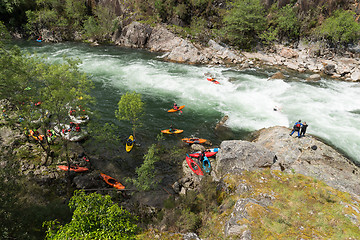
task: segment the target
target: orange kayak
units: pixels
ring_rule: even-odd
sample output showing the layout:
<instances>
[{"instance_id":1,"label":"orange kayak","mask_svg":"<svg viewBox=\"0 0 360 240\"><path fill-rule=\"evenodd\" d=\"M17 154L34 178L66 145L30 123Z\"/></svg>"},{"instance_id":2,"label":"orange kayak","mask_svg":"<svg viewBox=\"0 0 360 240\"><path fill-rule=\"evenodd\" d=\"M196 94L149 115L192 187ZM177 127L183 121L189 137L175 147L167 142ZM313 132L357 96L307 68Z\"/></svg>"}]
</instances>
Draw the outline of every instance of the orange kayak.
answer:
<instances>
[{"instance_id":1,"label":"orange kayak","mask_svg":"<svg viewBox=\"0 0 360 240\"><path fill-rule=\"evenodd\" d=\"M183 106L180 106L176 109L171 109L167 111L169 112L175 112L180 110L184 108L185 106L186 105L181 105Z\"/></svg>"},{"instance_id":2,"label":"orange kayak","mask_svg":"<svg viewBox=\"0 0 360 240\"><path fill-rule=\"evenodd\" d=\"M84 167L74 166L70 166L70 171L79 172L84 172L89 170L88 168ZM64 171L68 171L68 166L63 165L59 165L58 168Z\"/></svg>"},{"instance_id":3,"label":"orange kayak","mask_svg":"<svg viewBox=\"0 0 360 240\"><path fill-rule=\"evenodd\" d=\"M206 142L207 140L208 139L194 138L183 138L182 141L186 142L184 143L195 144L193 143L201 144Z\"/></svg>"},{"instance_id":4,"label":"orange kayak","mask_svg":"<svg viewBox=\"0 0 360 240\"><path fill-rule=\"evenodd\" d=\"M119 182L113 178L105 174L101 173L100 174L102 178L103 178L106 183L115 188L120 190L125 189L125 186L124 186Z\"/></svg>"}]
</instances>

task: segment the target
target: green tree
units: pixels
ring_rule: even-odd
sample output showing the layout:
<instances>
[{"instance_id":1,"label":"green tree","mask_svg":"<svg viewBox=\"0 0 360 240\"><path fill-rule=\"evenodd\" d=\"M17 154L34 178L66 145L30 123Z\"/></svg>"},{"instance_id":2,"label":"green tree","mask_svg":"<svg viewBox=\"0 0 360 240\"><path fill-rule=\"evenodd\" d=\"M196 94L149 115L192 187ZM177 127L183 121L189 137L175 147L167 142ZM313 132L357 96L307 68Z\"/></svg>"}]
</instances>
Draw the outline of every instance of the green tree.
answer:
<instances>
[{"instance_id":1,"label":"green tree","mask_svg":"<svg viewBox=\"0 0 360 240\"><path fill-rule=\"evenodd\" d=\"M278 13L276 19L277 28L280 35L280 37L286 36L290 39L295 40L297 40L300 35L300 22L298 18L297 17L296 9L289 4L287 4L287 5L281 8Z\"/></svg>"},{"instance_id":2,"label":"green tree","mask_svg":"<svg viewBox=\"0 0 360 240\"><path fill-rule=\"evenodd\" d=\"M26 15L28 20L26 26L27 30L32 34L39 35L41 29L46 29L51 30L57 32L63 33L62 36L67 36L67 33L75 31L82 31L82 25L85 20L87 16L86 0L66 0L62 1L46 0L36 0L37 10L30 10L26 11Z\"/></svg>"},{"instance_id":3,"label":"green tree","mask_svg":"<svg viewBox=\"0 0 360 240\"><path fill-rule=\"evenodd\" d=\"M137 219L124 209L113 203L109 195L103 196L97 193L92 193L87 195L82 191L75 191L74 196L70 199L69 206L73 211L73 216L71 222L63 226L58 224L56 220L54 221L43 222L47 229L46 239L116 239L135 239L134 237L138 229L137 225L135 223Z\"/></svg>"},{"instance_id":4,"label":"green tree","mask_svg":"<svg viewBox=\"0 0 360 240\"><path fill-rule=\"evenodd\" d=\"M230 8L227 12L223 19L224 25L224 37L229 40L233 44L242 47L246 48L250 48L251 44L255 41L261 31L264 30L265 24L266 22L264 10L261 0L236 0L230 4Z\"/></svg>"},{"instance_id":5,"label":"green tree","mask_svg":"<svg viewBox=\"0 0 360 240\"><path fill-rule=\"evenodd\" d=\"M47 113L53 114L51 121L59 126L65 123L68 117L69 107L83 105L91 100L89 93L92 83L87 79L86 75L80 72L78 68L78 61L68 59L64 59L64 63L55 63L51 64L45 61L42 57L35 55L31 56L27 54L22 53L19 48L6 49L5 47L0 47L0 95L1 99L7 99L16 106L18 113L23 119L21 123L22 127L29 129L34 127L41 128L44 135L49 127L49 119L44 118ZM39 142L46 154L46 163L51 152L51 146L45 137L44 142ZM42 105L34 105L40 101Z\"/></svg>"},{"instance_id":6,"label":"green tree","mask_svg":"<svg viewBox=\"0 0 360 240\"><path fill-rule=\"evenodd\" d=\"M111 8L107 6L103 6L99 5L97 7L93 9L93 15L95 16L89 16L85 22L84 23L83 33L85 38L92 38L99 41L104 41L109 39L112 32L114 32L115 28L117 24L114 9Z\"/></svg>"},{"instance_id":7,"label":"green tree","mask_svg":"<svg viewBox=\"0 0 360 240\"><path fill-rule=\"evenodd\" d=\"M156 144L152 144L148 150L148 153L144 155L144 160L143 164L139 167L136 168L137 179L128 179L128 181L132 182L138 189L147 191L152 189L156 186L158 182L156 178L157 174L155 168L155 163L159 161L160 159L158 155L157 157L157 148Z\"/></svg>"},{"instance_id":8,"label":"green tree","mask_svg":"<svg viewBox=\"0 0 360 240\"><path fill-rule=\"evenodd\" d=\"M135 92L129 93L131 92L127 92L127 93L123 95L118 103L118 109L115 113L116 117L120 120L126 120L131 122L134 138L135 136L135 132L138 127L142 126L141 117L143 116L144 112L144 102L142 102L141 98L141 94L139 94Z\"/></svg>"},{"instance_id":9,"label":"green tree","mask_svg":"<svg viewBox=\"0 0 360 240\"><path fill-rule=\"evenodd\" d=\"M354 17L355 13L353 12L340 9L335 11L333 15L325 20L322 25L318 27L319 32L319 36L324 38L328 40L334 44L338 43L343 44L350 43L356 41L360 36L360 24L355 21Z\"/></svg>"}]
</instances>

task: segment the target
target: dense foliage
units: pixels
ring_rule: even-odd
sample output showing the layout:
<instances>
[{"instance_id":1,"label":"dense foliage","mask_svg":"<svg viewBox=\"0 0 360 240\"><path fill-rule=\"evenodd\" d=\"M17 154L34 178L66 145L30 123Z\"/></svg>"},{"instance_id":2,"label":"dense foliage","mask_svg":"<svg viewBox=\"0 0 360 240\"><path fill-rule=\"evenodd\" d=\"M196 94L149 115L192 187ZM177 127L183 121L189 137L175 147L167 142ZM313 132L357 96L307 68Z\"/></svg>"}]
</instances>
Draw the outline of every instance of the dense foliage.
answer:
<instances>
[{"instance_id":1,"label":"dense foliage","mask_svg":"<svg viewBox=\"0 0 360 240\"><path fill-rule=\"evenodd\" d=\"M156 144L154 144L149 147L147 154L144 155L144 161L141 166L136 168L136 170L137 178L128 179L128 181L133 183L136 187L138 189L147 191L155 188L158 182L156 178L157 174L157 172L155 168L155 163L159 161L160 157L156 154L158 150Z\"/></svg>"},{"instance_id":2,"label":"dense foliage","mask_svg":"<svg viewBox=\"0 0 360 240\"><path fill-rule=\"evenodd\" d=\"M3 13L0 19L7 23L9 27L21 27L25 25L28 32L34 36L38 36L44 33L52 35L56 40L69 39L91 39L99 41L109 41L116 29L121 29L124 25L134 20L141 21L151 24L155 24L160 22L165 23L175 32L196 41L205 43L210 39L216 39L241 48L251 48L260 42L271 44L281 41L288 42L298 41L300 37L315 40L324 39L334 43L342 44L359 41L359 23L355 21L356 13L347 10L352 9L352 2L340 1L293 1L231 0L227 1L223 0L216 1L212 0L151 0L121 1L122 9L112 3L99 3L87 0L39 0L35 1L25 0L11 1L5 0L0 3L0 13ZM14 14L20 16L15 19Z\"/></svg>"},{"instance_id":3,"label":"dense foliage","mask_svg":"<svg viewBox=\"0 0 360 240\"><path fill-rule=\"evenodd\" d=\"M137 219L126 210L112 202L110 195L103 196L94 192L88 195L87 195L82 191L76 191L74 195L70 200L69 206L73 211L72 221L64 226L57 224L56 220L47 222L44 225L48 228L46 239L133 239L138 229L137 225L135 223Z\"/></svg>"},{"instance_id":4,"label":"dense foliage","mask_svg":"<svg viewBox=\"0 0 360 240\"><path fill-rule=\"evenodd\" d=\"M246 47L250 47L253 42L257 40L257 37L261 31L265 30L265 12L260 0L237 0L231 3L231 7L224 18L225 30L225 38L229 39L231 43L236 45Z\"/></svg>"},{"instance_id":5,"label":"dense foliage","mask_svg":"<svg viewBox=\"0 0 360 240\"><path fill-rule=\"evenodd\" d=\"M332 16L325 20L323 24L319 28L319 35L330 41L331 43L336 44L341 44L350 43L359 40L360 34L360 24L354 21L354 17L355 13L350 11L340 10L336 10Z\"/></svg>"},{"instance_id":6,"label":"dense foliage","mask_svg":"<svg viewBox=\"0 0 360 240\"><path fill-rule=\"evenodd\" d=\"M7 99L16 111L16 116L8 120L14 122L27 136L30 130L34 132L38 130L43 135L55 125L60 126L68 121L69 108L81 105L88 103L92 99L89 94L92 84L85 74L81 73L78 68L78 61L64 58L63 62L51 63L47 62L44 57L35 55L31 56L26 53L21 52L19 48L15 47L8 48L0 44L0 99ZM46 137L37 141L46 154L46 161L42 164L46 164L51 152L53 145ZM56 133L60 136L60 131Z\"/></svg>"}]
</instances>

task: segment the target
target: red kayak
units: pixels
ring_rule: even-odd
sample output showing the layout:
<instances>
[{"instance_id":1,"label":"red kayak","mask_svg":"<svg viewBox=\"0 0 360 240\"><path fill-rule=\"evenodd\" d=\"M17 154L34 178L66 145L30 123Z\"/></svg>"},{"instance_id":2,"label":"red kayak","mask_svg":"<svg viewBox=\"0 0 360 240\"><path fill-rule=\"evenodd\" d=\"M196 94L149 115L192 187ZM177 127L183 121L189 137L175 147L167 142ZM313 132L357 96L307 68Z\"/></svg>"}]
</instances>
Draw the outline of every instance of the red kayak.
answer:
<instances>
[{"instance_id":1,"label":"red kayak","mask_svg":"<svg viewBox=\"0 0 360 240\"><path fill-rule=\"evenodd\" d=\"M124 186L119 182L113 178L105 174L101 173L100 174L101 176L105 182L111 186L113 186L115 188L120 190L125 189L125 186Z\"/></svg>"},{"instance_id":2,"label":"red kayak","mask_svg":"<svg viewBox=\"0 0 360 240\"><path fill-rule=\"evenodd\" d=\"M207 80L216 84L220 84L221 83L217 81L213 78L207 78Z\"/></svg>"},{"instance_id":3,"label":"red kayak","mask_svg":"<svg viewBox=\"0 0 360 240\"><path fill-rule=\"evenodd\" d=\"M217 155L218 149L219 148L212 148L214 149L209 149L205 150L205 156L207 157L211 157L215 155L216 153ZM199 157L201 152L199 151L197 152L196 152L189 154L189 156L198 158Z\"/></svg>"},{"instance_id":4,"label":"red kayak","mask_svg":"<svg viewBox=\"0 0 360 240\"><path fill-rule=\"evenodd\" d=\"M199 165L188 156L190 155L187 155L186 158L186 160L190 168L195 174L203 176L204 175Z\"/></svg>"},{"instance_id":5,"label":"red kayak","mask_svg":"<svg viewBox=\"0 0 360 240\"><path fill-rule=\"evenodd\" d=\"M84 167L74 166L70 166L70 171L79 172L84 172L89 170L88 168ZM68 171L68 166L63 165L59 165L58 168L64 171Z\"/></svg>"}]
</instances>

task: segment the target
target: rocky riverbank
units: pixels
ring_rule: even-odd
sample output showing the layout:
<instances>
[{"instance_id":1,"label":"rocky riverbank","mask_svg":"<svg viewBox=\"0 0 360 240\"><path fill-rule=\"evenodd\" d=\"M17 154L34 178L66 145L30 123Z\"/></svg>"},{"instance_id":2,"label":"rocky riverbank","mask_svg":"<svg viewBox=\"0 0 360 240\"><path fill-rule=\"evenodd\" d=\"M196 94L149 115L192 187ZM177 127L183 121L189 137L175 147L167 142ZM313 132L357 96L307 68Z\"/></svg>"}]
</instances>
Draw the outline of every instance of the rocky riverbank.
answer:
<instances>
[{"instance_id":1,"label":"rocky riverbank","mask_svg":"<svg viewBox=\"0 0 360 240\"><path fill-rule=\"evenodd\" d=\"M287 72L296 72L309 74L308 80L316 81L323 77L346 81L360 82L360 45L344 50L338 50L327 47L325 43L319 42L314 42L300 41L295 45L287 46L279 44L252 52L241 51L217 42L213 40L209 40L206 44L195 43L180 37L169 30L166 25L160 24L153 27L147 24L134 21L124 26L120 26L113 34L111 38L111 42L116 45L124 47L146 49L153 52L162 53L163 60L182 63L191 64L225 65L240 69L255 68L271 68L278 69L281 74L274 75L274 78L285 78ZM41 31L44 42L57 42L62 41L62 37L43 28ZM82 39L77 31L72 38L76 41ZM93 40L88 39L95 46L99 44Z\"/></svg>"},{"instance_id":2,"label":"rocky riverbank","mask_svg":"<svg viewBox=\"0 0 360 240\"><path fill-rule=\"evenodd\" d=\"M295 46L291 47L282 45L275 45L269 49L253 52L238 51L218 43L213 40L208 41L206 46L194 43L179 37L170 31L163 25L158 25L154 27L138 22L133 22L114 33L112 40L116 45L134 48L144 48L154 52L163 52L162 58L165 60L190 64L204 64L227 65L242 69L258 67L267 67L276 68L284 72L291 71L296 71L302 73L314 74L308 80L318 80L322 77L331 77L335 79L355 82L360 81L360 59L360 48L353 48L338 54L336 54L334 49L325 48L320 42L312 43L308 43L301 41Z\"/></svg>"}]
</instances>

